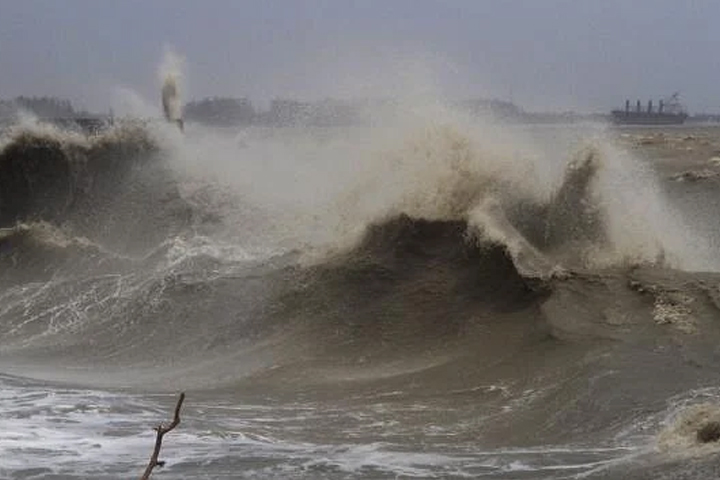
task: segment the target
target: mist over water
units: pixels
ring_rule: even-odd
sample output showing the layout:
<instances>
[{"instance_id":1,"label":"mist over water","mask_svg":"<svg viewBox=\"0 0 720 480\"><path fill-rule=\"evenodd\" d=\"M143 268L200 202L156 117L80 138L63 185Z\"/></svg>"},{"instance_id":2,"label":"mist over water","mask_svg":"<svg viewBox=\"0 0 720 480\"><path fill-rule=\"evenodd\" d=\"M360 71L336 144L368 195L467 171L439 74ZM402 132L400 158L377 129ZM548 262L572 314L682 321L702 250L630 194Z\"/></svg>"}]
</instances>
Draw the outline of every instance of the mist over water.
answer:
<instances>
[{"instance_id":1,"label":"mist over water","mask_svg":"<svg viewBox=\"0 0 720 480\"><path fill-rule=\"evenodd\" d=\"M362 126L219 129L189 123L182 134L175 124L127 119L92 137L32 122L15 125L0 139L0 364L4 431L14 432L0 441L0 473L12 477L115 478L141 466L153 437L146 424L166 418L176 391L188 390L187 421L167 438L169 470L176 478L478 478L615 478L620 471L632 478L664 478L686 470L689 457L698 476L714 468L717 444L699 445L692 429L717 417L718 243L697 205L709 204L718 194L711 184L672 183L661 170L620 143L617 134L603 125L505 126L490 118L470 118L428 95L366 113ZM159 73L166 118L180 120L182 62L170 55Z\"/></svg>"}]
</instances>

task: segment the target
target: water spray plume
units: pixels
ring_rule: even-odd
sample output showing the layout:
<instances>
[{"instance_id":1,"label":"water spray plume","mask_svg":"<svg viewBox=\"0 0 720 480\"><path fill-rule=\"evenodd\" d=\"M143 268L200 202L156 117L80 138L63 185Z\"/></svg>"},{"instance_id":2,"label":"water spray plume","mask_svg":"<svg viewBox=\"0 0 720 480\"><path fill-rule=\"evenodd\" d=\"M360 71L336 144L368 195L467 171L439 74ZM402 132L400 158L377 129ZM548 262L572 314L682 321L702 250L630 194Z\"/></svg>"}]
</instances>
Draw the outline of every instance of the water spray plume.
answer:
<instances>
[{"instance_id":1,"label":"water spray plume","mask_svg":"<svg viewBox=\"0 0 720 480\"><path fill-rule=\"evenodd\" d=\"M184 59L172 50L167 49L159 69L158 74L162 85L161 94L164 117L167 121L177 123L181 130L183 129L182 106L182 88Z\"/></svg>"}]
</instances>

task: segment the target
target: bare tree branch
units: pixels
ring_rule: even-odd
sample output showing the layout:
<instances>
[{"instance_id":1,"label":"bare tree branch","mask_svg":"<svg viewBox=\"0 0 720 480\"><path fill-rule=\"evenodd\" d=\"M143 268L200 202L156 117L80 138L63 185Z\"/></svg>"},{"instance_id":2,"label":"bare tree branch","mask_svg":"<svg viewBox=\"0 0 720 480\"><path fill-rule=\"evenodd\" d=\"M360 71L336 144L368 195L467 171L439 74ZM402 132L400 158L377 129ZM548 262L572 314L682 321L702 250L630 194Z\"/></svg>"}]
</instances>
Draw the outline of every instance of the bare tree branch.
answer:
<instances>
[{"instance_id":1,"label":"bare tree branch","mask_svg":"<svg viewBox=\"0 0 720 480\"><path fill-rule=\"evenodd\" d=\"M165 426L162 424L158 425L155 429L157 433L154 450L145 471L140 480L148 480L153 470L156 466L161 467L166 463L163 461L159 461L158 458L162 444L163 436L175 428L180 422L180 410L186 395L183 391L179 397L175 408L173 421L169 425Z\"/></svg>"}]
</instances>

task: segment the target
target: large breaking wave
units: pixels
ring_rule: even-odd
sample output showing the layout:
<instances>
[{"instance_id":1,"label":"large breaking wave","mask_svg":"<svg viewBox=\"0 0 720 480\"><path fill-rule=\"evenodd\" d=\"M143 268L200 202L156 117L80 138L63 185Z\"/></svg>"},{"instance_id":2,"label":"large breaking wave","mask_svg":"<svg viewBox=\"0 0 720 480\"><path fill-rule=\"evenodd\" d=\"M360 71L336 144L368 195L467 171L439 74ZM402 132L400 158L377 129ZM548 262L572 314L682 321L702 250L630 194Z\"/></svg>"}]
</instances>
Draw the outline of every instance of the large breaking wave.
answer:
<instances>
[{"instance_id":1,"label":"large breaking wave","mask_svg":"<svg viewBox=\"0 0 720 480\"><path fill-rule=\"evenodd\" d=\"M592 141L564 150L541 148L517 133L508 134L486 125L467 125L450 120L420 123L414 118L387 136L387 128L334 131L248 131L236 136L196 129L184 137L159 125L126 123L89 137L40 126L20 127L5 133L0 152L0 279L5 286L3 318L4 350L40 357L54 351L72 353L78 363L90 358L158 365L174 364L177 348L191 352L182 362L201 370L197 365L222 363L222 382L283 365L322 362L354 350L354 359L388 356L414 361L429 343L443 352L435 360L455 355L445 342L466 341L477 316L522 312L530 331L547 331L547 319L537 312L560 281L579 273L643 265L691 269L708 268L708 250L684 243L690 234L666 204L654 173L615 147L602 132L592 132Z\"/></svg>"},{"instance_id":2,"label":"large breaking wave","mask_svg":"<svg viewBox=\"0 0 720 480\"><path fill-rule=\"evenodd\" d=\"M336 323L345 298L389 296L387 308L405 297L447 308L447 298L471 298L485 305L511 310L548 293L554 279L567 277L567 272L621 266L653 265L690 269L708 268L708 250L686 243L689 234L665 202L653 173L613 146L607 138L595 131L590 144L550 154L517 135L501 134L486 125L461 126L454 121L419 123L416 118L391 138L372 129L339 132L255 131L235 136L197 130L185 138L160 126L125 122L91 138L46 127L18 127L5 133L0 152L0 261L4 286L36 285L50 303L94 302L98 297L63 285L83 277L112 276L125 285L126 294L115 297L107 290L103 310L86 316L82 328L112 343L125 334L126 357L137 356L152 336L145 329L162 322L173 327L166 333L195 345L205 336L207 347L254 335L292 338L318 305L330 306L323 315ZM5 316L4 326L22 337L19 321L34 333L22 345L34 345L39 330L44 344L63 345L45 329L61 332L66 321L73 325L72 344L86 341L63 308L51 313L37 312L37 323ZM400 335L409 317L423 317L425 311L411 309L378 326L369 316L368 337L396 327ZM441 322L433 316L425 321L429 326Z\"/></svg>"},{"instance_id":3,"label":"large breaking wave","mask_svg":"<svg viewBox=\"0 0 720 480\"><path fill-rule=\"evenodd\" d=\"M184 137L172 125L121 123L91 137L37 125L14 127L0 139L0 368L7 373L100 386L232 392L295 398L387 398L434 399L444 412L445 401L475 416L453 422L453 441L502 447L580 444L638 445L652 429L662 449L680 449L692 456L717 450L698 446L680 422L687 417L700 424L714 409L688 410L687 396L717 380L718 253L712 241L688 226L683 212L669 198L667 184L650 166L619 148L605 130L541 131L537 140L529 132L506 130L448 115L402 118L358 128L214 131L190 124ZM673 191L695 187L674 183Z\"/></svg>"}]
</instances>

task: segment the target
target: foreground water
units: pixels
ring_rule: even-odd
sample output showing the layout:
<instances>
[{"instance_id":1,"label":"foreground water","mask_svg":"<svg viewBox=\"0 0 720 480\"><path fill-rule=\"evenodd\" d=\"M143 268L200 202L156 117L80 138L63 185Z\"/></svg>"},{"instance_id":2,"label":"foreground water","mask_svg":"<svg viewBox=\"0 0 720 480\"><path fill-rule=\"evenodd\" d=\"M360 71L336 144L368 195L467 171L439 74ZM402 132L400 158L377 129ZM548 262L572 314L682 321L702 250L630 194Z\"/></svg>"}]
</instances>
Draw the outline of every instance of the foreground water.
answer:
<instances>
[{"instance_id":1,"label":"foreground water","mask_svg":"<svg viewBox=\"0 0 720 480\"><path fill-rule=\"evenodd\" d=\"M589 444L547 445L537 447L485 449L466 434L485 415L467 401L423 400L410 403L397 399L401 393L386 395L365 395L338 402L301 401L285 404L269 398L263 403L229 401L195 402L183 412L182 428L167 435L163 457L169 460L166 474L175 478L381 478L412 477L437 478L559 478L594 472L652 454L652 436L640 430L621 439L596 439ZM125 478L139 470L155 439L148 426L167 416L172 399L167 396L143 396L39 385L9 377L3 379L3 440L0 448L4 457L2 475L14 478Z\"/></svg>"},{"instance_id":2,"label":"foreground water","mask_svg":"<svg viewBox=\"0 0 720 480\"><path fill-rule=\"evenodd\" d=\"M196 398L183 412L181 427L166 436L162 457L169 465L155 474L175 478L603 478L618 478L637 468L632 478L677 478L678 473L705 475L714 468L692 457L716 456L717 448L678 453L692 442L673 444L674 454L658 447L657 432L667 430L690 404L717 403L720 389L706 389L673 399L667 409L647 416L612 438L594 436L581 443L489 448L473 435L487 414L469 401L444 399L402 400L402 393L357 396L340 402L302 401L283 403L269 397L263 402ZM167 417L174 400L170 395L142 395L62 387L5 377L3 381L3 437L0 448L3 458L2 475L7 478L129 478L138 475L155 439L148 427ZM511 416L514 405L508 405L502 414ZM537 392L524 392L529 397Z\"/></svg>"},{"instance_id":3,"label":"foreground water","mask_svg":"<svg viewBox=\"0 0 720 480\"><path fill-rule=\"evenodd\" d=\"M166 436L158 478L705 478L717 469L718 444L697 442L697 429L719 418L720 277L715 207L720 199L713 153L720 140L715 129L609 132L600 126L517 129L470 124L450 116L441 121L411 118L381 128L223 132L188 129L187 138L163 127L125 125L91 139L29 125L5 134L0 153L0 475L5 478L138 478L152 450L154 424L169 420L178 391L188 392L180 426Z\"/></svg>"}]
</instances>

